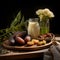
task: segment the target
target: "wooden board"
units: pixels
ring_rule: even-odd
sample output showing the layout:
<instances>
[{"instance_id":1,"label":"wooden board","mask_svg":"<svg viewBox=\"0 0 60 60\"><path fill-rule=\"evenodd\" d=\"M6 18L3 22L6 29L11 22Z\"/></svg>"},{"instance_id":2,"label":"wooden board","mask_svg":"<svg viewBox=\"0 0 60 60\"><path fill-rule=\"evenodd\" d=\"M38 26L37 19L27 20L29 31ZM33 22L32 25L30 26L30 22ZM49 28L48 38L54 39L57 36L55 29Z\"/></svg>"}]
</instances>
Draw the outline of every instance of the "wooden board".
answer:
<instances>
[{"instance_id":1,"label":"wooden board","mask_svg":"<svg viewBox=\"0 0 60 60\"><path fill-rule=\"evenodd\" d=\"M45 53L48 49L49 48L45 49L34 51L29 51L25 52L19 51L21 52L13 51L9 52L11 53L4 54L0 54L0 60L19 60L19 59L23 60L28 59L26 60L33 58L31 59L35 58L34 59L42 58L44 57L40 57L44 55L44 51ZM60 37L55 37L56 41L60 40Z\"/></svg>"},{"instance_id":2,"label":"wooden board","mask_svg":"<svg viewBox=\"0 0 60 60\"><path fill-rule=\"evenodd\" d=\"M51 42L44 44L46 45L36 46L27 47L23 46L10 46L9 44L9 40L7 40L3 42L3 47L7 49L12 50L25 51L29 51L40 50L45 49L51 46L52 45L52 41L49 41Z\"/></svg>"}]
</instances>

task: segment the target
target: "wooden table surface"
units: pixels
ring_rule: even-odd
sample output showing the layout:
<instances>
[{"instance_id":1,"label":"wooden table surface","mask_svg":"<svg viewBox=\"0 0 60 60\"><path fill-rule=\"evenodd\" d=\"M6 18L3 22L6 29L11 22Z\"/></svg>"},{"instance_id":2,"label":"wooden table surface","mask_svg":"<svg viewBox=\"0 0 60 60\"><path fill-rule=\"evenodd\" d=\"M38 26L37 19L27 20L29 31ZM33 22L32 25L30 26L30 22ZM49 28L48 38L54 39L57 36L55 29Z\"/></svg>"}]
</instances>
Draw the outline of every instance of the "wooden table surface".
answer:
<instances>
[{"instance_id":1,"label":"wooden table surface","mask_svg":"<svg viewBox=\"0 0 60 60\"><path fill-rule=\"evenodd\" d=\"M12 52L5 54L0 54L0 60L19 60L19 59L23 60L27 59L25 60L32 59L36 59L41 58L39 59L43 60L44 51L45 53L48 49L49 48L41 50L34 51L22 52L14 52L10 51ZM58 39L60 42L60 37L55 37L57 41Z\"/></svg>"},{"instance_id":2,"label":"wooden table surface","mask_svg":"<svg viewBox=\"0 0 60 60\"><path fill-rule=\"evenodd\" d=\"M33 58L37 58L42 57L44 52L45 52L49 49L45 49L36 51L24 52L12 52L5 54L1 54L0 56L0 60L4 59L5 60L9 60L7 59L12 60L14 59L15 60L20 59L24 59Z\"/></svg>"}]
</instances>

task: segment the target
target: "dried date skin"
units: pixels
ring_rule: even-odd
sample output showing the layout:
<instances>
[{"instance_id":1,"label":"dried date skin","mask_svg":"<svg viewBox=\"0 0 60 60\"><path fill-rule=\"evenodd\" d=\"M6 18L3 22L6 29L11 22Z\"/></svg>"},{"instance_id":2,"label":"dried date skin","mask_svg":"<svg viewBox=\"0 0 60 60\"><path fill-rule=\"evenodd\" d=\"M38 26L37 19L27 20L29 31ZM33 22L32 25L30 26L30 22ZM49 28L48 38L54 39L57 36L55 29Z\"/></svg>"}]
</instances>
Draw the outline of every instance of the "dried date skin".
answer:
<instances>
[{"instance_id":1,"label":"dried date skin","mask_svg":"<svg viewBox=\"0 0 60 60\"><path fill-rule=\"evenodd\" d=\"M21 45L18 41L17 43L16 37L21 37L23 39L26 37L27 33L26 31L21 31L23 32L18 31L16 32L11 36L10 35L9 42L10 40L10 45L14 46L17 45Z\"/></svg>"},{"instance_id":2,"label":"dried date skin","mask_svg":"<svg viewBox=\"0 0 60 60\"><path fill-rule=\"evenodd\" d=\"M31 36L27 35L24 40L25 40L26 43L30 41L31 40Z\"/></svg>"},{"instance_id":3,"label":"dried date skin","mask_svg":"<svg viewBox=\"0 0 60 60\"><path fill-rule=\"evenodd\" d=\"M19 32L15 32L11 38L9 39L11 43L12 46L18 46L27 44L27 41L28 42L32 41L32 40L31 36L26 33L26 31L21 31L23 32L17 31ZM35 42L34 45L38 43L38 41L42 41L45 40L47 44L48 43L51 41L52 37L51 38L52 34L51 33L47 33L47 34L40 35L37 39L38 40L37 42L35 38ZM37 45L42 45L40 43ZM29 46L30 43L28 43ZM32 43L31 44L32 46Z\"/></svg>"},{"instance_id":4,"label":"dried date skin","mask_svg":"<svg viewBox=\"0 0 60 60\"><path fill-rule=\"evenodd\" d=\"M50 37L46 37L45 40L47 43L51 41L52 38Z\"/></svg>"},{"instance_id":5,"label":"dried date skin","mask_svg":"<svg viewBox=\"0 0 60 60\"><path fill-rule=\"evenodd\" d=\"M24 39L27 35L27 32L25 31L23 31L18 33L17 32L16 37L20 37Z\"/></svg>"},{"instance_id":6,"label":"dried date skin","mask_svg":"<svg viewBox=\"0 0 60 60\"><path fill-rule=\"evenodd\" d=\"M25 41L20 37L16 37L17 44L18 42L20 45L24 45L25 43Z\"/></svg>"}]
</instances>

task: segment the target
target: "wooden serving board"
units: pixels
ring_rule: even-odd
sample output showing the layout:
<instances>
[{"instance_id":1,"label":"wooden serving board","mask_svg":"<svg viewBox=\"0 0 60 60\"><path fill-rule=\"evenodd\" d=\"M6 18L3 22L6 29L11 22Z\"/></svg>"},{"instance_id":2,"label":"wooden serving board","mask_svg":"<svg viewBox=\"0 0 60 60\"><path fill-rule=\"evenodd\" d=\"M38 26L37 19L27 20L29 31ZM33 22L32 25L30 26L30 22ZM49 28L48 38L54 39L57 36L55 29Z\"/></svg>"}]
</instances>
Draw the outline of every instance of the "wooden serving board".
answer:
<instances>
[{"instance_id":1,"label":"wooden serving board","mask_svg":"<svg viewBox=\"0 0 60 60\"><path fill-rule=\"evenodd\" d=\"M52 45L52 41L50 41L50 42L45 44L45 45L38 46L34 45L30 47L29 45L28 47L22 46L10 46L9 44L9 40L7 40L3 42L3 47L7 49L11 50L24 51L33 51L45 49L51 46Z\"/></svg>"},{"instance_id":2,"label":"wooden serving board","mask_svg":"<svg viewBox=\"0 0 60 60\"><path fill-rule=\"evenodd\" d=\"M16 51L14 51L10 50L12 51L6 54L0 54L0 60L19 60L19 59L23 60L27 59L27 60L31 58L41 58L39 57L43 56L44 52L45 52L49 49L48 48L46 49L41 49L43 50L39 49L41 50L31 51L18 51L20 52ZM59 39L60 41L60 37L55 37L57 42Z\"/></svg>"}]
</instances>

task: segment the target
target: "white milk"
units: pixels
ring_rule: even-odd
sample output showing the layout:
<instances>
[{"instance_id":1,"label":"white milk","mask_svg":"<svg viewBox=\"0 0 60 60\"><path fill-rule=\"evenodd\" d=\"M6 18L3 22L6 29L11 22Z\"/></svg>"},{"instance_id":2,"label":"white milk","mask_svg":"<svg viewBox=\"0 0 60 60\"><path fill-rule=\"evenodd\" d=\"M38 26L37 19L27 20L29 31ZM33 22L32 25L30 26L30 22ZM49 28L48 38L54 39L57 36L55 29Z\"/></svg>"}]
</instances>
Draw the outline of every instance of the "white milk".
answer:
<instances>
[{"instance_id":1,"label":"white milk","mask_svg":"<svg viewBox=\"0 0 60 60\"><path fill-rule=\"evenodd\" d=\"M29 22L28 27L28 34L31 35L32 38L37 38L39 36L40 32L40 27L38 22Z\"/></svg>"}]
</instances>

